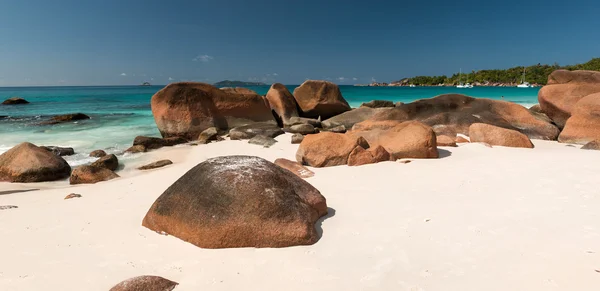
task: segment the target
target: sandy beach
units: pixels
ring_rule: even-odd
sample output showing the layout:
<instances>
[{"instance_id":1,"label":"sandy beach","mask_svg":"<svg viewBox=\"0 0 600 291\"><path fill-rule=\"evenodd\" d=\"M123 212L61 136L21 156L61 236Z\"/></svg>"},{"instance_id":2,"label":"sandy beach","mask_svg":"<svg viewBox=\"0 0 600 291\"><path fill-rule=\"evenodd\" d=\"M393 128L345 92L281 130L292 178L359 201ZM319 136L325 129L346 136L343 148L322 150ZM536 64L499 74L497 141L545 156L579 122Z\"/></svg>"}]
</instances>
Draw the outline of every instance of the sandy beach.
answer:
<instances>
[{"instance_id":1,"label":"sandy beach","mask_svg":"<svg viewBox=\"0 0 600 291\"><path fill-rule=\"evenodd\" d=\"M69 186L67 182L17 184L0 183L0 205L15 205L19 208L0 211L0 247L3 251L0 262L0 290L107 290L122 280L139 275L158 275L180 283L176 290L423 290L597 290L600 280L600 199L597 183L600 166L600 154L556 142L533 140L535 149L495 147L489 148L479 144L463 144L456 148L440 147L440 159L412 159L412 163L386 162L356 167L342 166L312 169L316 176L306 179L326 197L330 213L316 225L323 237L314 245L273 249L202 249L172 236L160 235L141 226L142 219L156 198L190 168L211 157L237 154L259 156L273 162L276 158L294 159L298 145L289 144L290 133L275 138L280 141L269 149L239 141L226 141L204 145L166 148L151 152L138 163L166 158L173 160L173 165L142 173L130 165L120 173L121 178L91 185ZM69 193L82 194L82 198L62 200ZM16 194L12 190L40 189Z\"/></svg>"}]
</instances>

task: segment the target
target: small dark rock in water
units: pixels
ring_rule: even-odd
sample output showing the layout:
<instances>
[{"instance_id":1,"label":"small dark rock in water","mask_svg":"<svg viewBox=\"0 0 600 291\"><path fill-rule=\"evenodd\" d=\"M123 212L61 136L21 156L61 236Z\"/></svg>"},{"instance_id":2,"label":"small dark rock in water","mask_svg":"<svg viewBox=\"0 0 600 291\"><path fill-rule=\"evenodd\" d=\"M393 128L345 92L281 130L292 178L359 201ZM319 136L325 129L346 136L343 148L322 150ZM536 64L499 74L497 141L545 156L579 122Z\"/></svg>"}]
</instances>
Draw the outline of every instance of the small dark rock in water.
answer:
<instances>
[{"instance_id":1,"label":"small dark rock in water","mask_svg":"<svg viewBox=\"0 0 600 291\"><path fill-rule=\"evenodd\" d=\"M162 160L151 163L137 168L139 170L146 170L158 168L173 164L173 162L172 161L167 159L168 160Z\"/></svg>"},{"instance_id":2,"label":"small dark rock in water","mask_svg":"<svg viewBox=\"0 0 600 291\"><path fill-rule=\"evenodd\" d=\"M595 140L590 142L589 142L582 147L581 149L590 150L600 150L600 140Z\"/></svg>"},{"instance_id":3,"label":"small dark rock in water","mask_svg":"<svg viewBox=\"0 0 600 291\"><path fill-rule=\"evenodd\" d=\"M253 144L260 145L267 148L270 147L276 143L277 143L277 139L276 141L274 138L261 135L256 135L248 141L248 143Z\"/></svg>"},{"instance_id":4,"label":"small dark rock in water","mask_svg":"<svg viewBox=\"0 0 600 291\"><path fill-rule=\"evenodd\" d=\"M67 199L77 198L81 198L82 196L82 195L74 193L72 193L68 194L64 199L66 200Z\"/></svg>"},{"instance_id":5,"label":"small dark rock in water","mask_svg":"<svg viewBox=\"0 0 600 291\"><path fill-rule=\"evenodd\" d=\"M145 152L147 151L145 146L141 145L135 145L125 150L126 153L138 153Z\"/></svg>"},{"instance_id":6,"label":"small dark rock in water","mask_svg":"<svg viewBox=\"0 0 600 291\"><path fill-rule=\"evenodd\" d=\"M4 210L18 208L18 206L12 205L0 205L0 210Z\"/></svg>"},{"instance_id":7,"label":"small dark rock in water","mask_svg":"<svg viewBox=\"0 0 600 291\"><path fill-rule=\"evenodd\" d=\"M309 134L311 134L315 133L315 129L313 125L307 124L296 124L284 129L284 131L291 133Z\"/></svg>"},{"instance_id":8,"label":"small dark rock in water","mask_svg":"<svg viewBox=\"0 0 600 291\"><path fill-rule=\"evenodd\" d=\"M119 163L117 157L113 154L109 154L111 155L107 155L100 158L96 161L91 164L91 166L92 166L109 169L109 170L114 171L118 168Z\"/></svg>"},{"instance_id":9,"label":"small dark rock in water","mask_svg":"<svg viewBox=\"0 0 600 291\"><path fill-rule=\"evenodd\" d=\"M82 120L90 119L90 117L89 116L82 113L75 113L73 114L69 114L53 116L49 121L42 122L41 124L44 125L50 125L62 123L67 122Z\"/></svg>"},{"instance_id":10,"label":"small dark rock in water","mask_svg":"<svg viewBox=\"0 0 600 291\"><path fill-rule=\"evenodd\" d=\"M178 284L177 282L174 282L159 276L138 276L123 281L112 287L109 291L170 291L174 289Z\"/></svg>"},{"instance_id":11,"label":"small dark rock in water","mask_svg":"<svg viewBox=\"0 0 600 291\"><path fill-rule=\"evenodd\" d=\"M133 146L141 145L144 146L146 150L158 149L167 146L173 146L179 144L186 143L187 141L186 139L179 137L160 138L154 137L138 136L134 139Z\"/></svg>"},{"instance_id":12,"label":"small dark rock in water","mask_svg":"<svg viewBox=\"0 0 600 291\"><path fill-rule=\"evenodd\" d=\"M22 98L18 97L11 97L13 98L9 98L2 102L2 105L16 105L25 104L29 104L29 102Z\"/></svg>"},{"instance_id":13,"label":"small dark rock in water","mask_svg":"<svg viewBox=\"0 0 600 291\"><path fill-rule=\"evenodd\" d=\"M54 153L55 155L62 156L67 156L74 155L75 153L73 148L66 148L54 146L41 146L39 147Z\"/></svg>"},{"instance_id":14,"label":"small dark rock in water","mask_svg":"<svg viewBox=\"0 0 600 291\"><path fill-rule=\"evenodd\" d=\"M107 153L103 150L96 150L92 151L89 155L90 157L94 157L99 158L107 155Z\"/></svg>"},{"instance_id":15,"label":"small dark rock in water","mask_svg":"<svg viewBox=\"0 0 600 291\"><path fill-rule=\"evenodd\" d=\"M216 127L211 127L201 132L198 138L198 143L201 144L206 144L211 141L216 139L218 135L218 131Z\"/></svg>"},{"instance_id":16,"label":"small dark rock in water","mask_svg":"<svg viewBox=\"0 0 600 291\"><path fill-rule=\"evenodd\" d=\"M394 103L392 101L382 100L372 100L372 101L364 103L362 103L361 107L379 108L388 107L395 107Z\"/></svg>"},{"instance_id":17,"label":"small dark rock in water","mask_svg":"<svg viewBox=\"0 0 600 291\"><path fill-rule=\"evenodd\" d=\"M301 134L298 133L294 134L291 138L291 143L294 144L300 144L304 138L305 137Z\"/></svg>"},{"instance_id":18,"label":"small dark rock in water","mask_svg":"<svg viewBox=\"0 0 600 291\"><path fill-rule=\"evenodd\" d=\"M273 138L284 133L284 131L275 124L264 122L259 122L251 124L234 128L230 130L229 135L230 139L233 140L250 139L255 136L260 135L269 137Z\"/></svg>"}]
</instances>

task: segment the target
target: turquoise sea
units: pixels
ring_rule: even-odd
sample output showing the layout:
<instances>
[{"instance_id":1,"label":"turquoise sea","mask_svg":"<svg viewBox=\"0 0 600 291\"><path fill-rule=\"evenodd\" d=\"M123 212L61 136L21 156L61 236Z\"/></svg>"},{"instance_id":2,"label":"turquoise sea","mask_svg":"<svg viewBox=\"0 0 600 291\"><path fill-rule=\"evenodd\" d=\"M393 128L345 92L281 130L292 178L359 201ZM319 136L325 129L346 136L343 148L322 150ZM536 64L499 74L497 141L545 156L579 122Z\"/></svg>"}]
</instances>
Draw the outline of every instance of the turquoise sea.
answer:
<instances>
[{"instance_id":1,"label":"turquoise sea","mask_svg":"<svg viewBox=\"0 0 600 291\"><path fill-rule=\"evenodd\" d=\"M94 159L87 157L90 151L97 149L104 149L108 152L119 153L131 145L133 138L138 135L159 136L150 109L150 100L153 94L164 86L103 86L101 87L10 87L0 88L0 102L15 95L24 98L31 103L26 105L6 106L0 105L0 153L4 152L20 142L28 141L38 145L51 145L73 147L77 154L66 158L70 164L75 165L86 163ZM352 107L359 107L361 103L377 99L406 102L424 98L428 98L447 93L460 93L475 97L499 99L503 96L505 100L521 104L527 107L537 103L537 95L539 88L519 88L477 87L469 89L460 89L449 87L368 87L340 86L343 95ZM54 125L39 125L40 121L52 115L72 113L80 112L89 115L92 119L70 123ZM270 86L255 86L250 88L261 94L266 94ZM289 86L291 92L297 86Z\"/></svg>"}]
</instances>

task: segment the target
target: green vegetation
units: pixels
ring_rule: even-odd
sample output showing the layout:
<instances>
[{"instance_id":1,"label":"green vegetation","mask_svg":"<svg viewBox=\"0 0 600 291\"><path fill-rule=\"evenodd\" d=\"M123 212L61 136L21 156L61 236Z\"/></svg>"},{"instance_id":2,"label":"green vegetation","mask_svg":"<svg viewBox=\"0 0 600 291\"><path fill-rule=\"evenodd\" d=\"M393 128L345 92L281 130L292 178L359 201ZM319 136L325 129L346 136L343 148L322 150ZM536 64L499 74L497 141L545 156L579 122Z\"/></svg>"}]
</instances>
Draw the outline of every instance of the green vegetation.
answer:
<instances>
[{"instance_id":1,"label":"green vegetation","mask_svg":"<svg viewBox=\"0 0 600 291\"><path fill-rule=\"evenodd\" d=\"M470 73L463 73L461 79L463 83L469 82L473 83L477 82L482 84L491 83L512 84L517 84L521 82L523 71L523 67L515 67L503 70L487 70L473 71ZM589 70L600 71L600 58L594 58L586 63L567 66L559 66L558 64L550 65L543 65L539 64L532 66L526 67L525 81L535 84L545 85L549 74L558 69L575 70ZM458 84L459 74L457 73L450 77L444 76L418 76L404 79L392 83L396 83L422 85L433 85L444 84L449 85Z\"/></svg>"},{"instance_id":2,"label":"green vegetation","mask_svg":"<svg viewBox=\"0 0 600 291\"><path fill-rule=\"evenodd\" d=\"M250 86L262 86L266 85L265 83L257 82L251 82L237 81L223 80L225 81L218 82L214 84L214 86L219 87L231 87Z\"/></svg>"}]
</instances>

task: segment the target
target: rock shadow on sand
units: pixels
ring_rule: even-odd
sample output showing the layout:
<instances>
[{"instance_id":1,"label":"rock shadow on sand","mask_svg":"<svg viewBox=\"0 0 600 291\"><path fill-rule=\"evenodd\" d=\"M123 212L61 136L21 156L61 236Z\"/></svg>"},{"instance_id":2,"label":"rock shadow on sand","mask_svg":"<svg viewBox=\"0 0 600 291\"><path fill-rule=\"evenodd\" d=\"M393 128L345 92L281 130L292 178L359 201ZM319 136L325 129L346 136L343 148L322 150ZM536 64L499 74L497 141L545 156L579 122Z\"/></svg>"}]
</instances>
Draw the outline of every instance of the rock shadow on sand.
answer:
<instances>
[{"instance_id":1,"label":"rock shadow on sand","mask_svg":"<svg viewBox=\"0 0 600 291\"><path fill-rule=\"evenodd\" d=\"M331 217L335 216L336 212L336 210L330 207L328 207L327 212L327 214L319 219L315 224L315 227L318 234L319 240L320 240L323 234L323 230L322 226L323 222L324 221Z\"/></svg>"}]
</instances>

